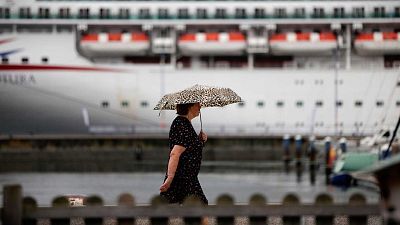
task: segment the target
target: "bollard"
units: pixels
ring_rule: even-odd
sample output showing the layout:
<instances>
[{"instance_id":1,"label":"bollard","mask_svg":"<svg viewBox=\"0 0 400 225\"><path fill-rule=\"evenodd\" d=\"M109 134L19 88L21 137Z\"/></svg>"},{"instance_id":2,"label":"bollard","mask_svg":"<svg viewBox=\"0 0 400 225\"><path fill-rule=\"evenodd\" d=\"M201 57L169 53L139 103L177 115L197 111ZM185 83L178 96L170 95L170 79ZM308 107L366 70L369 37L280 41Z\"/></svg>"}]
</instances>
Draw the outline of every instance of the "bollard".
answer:
<instances>
[{"instance_id":1,"label":"bollard","mask_svg":"<svg viewBox=\"0 0 400 225\"><path fill-rule=\"evenodd\" d=\"M315 136L311 136L309 139L309 146L308 150L309 162L310 182L313 185L315 185L316 177L316 167L317 163L316 162L317 154L317 150L315 146Z\"/></svg>"},{"instance_id":2,"label":"bollard","mask_svg":"<svg viewBox=\"0 0 400 225\"><path fill-rule=\"evenodd\" d=\"M302 139L301 135L296 135L295 139L295 143L296 161L296 174L297 182L301 182L302 174L303 171L301 159L302 159Z\"/></svg>"},{"instance_id":3,"label":"bollard","mask_svg":"<svg viewBox=\"0 0 400 225\"><path fill-rule=\"evenodd\" d=\"M340 138L339 142L339 146L342 154L346 153L347 151L347 142L346 138L342 137L343 138Z\"/></svg>"},{"instance_id":4,"label":"bollard","mask_svg":"<svg viewBox=\"0 0 400 225\"><path fill-rule=\"evenodd\" d=\"M69 200L64 196L59 196L55 198L54 198L52 202L52 206L56 208L58 208L65 207L65 208L69 207ZM66 218L54 219L50 219L50 224L55 225L70 225L70 218L66 216Z\"/></svg>"},{"instance_id":5,"label":"bollard","mask_svg":"<svg viewBox=\"0 0 400 225\"><path fill-rule=\"evenodd\" d=\"M364 205L366 204L366 200L365 196L359 193L354 193L356 194L351 195L349 199L349 205ZM367 216L349 216L349 225L363 225L367 224L368 218Z\"/></svg>"},{"instance_id":6,"label":"bollard","mask_svg":"<svg viewBox=\"0 0 400 225\"><path fill-rule=\"evenodd\" d=\"M325 182L327 185L330 184L330 175L332 172L332 168L330 164L330 159L331 143L331 139L330 137L326 137L325 139L325 143L324 147L325 151Z\"/></svg>"},{"instance_id":7,"label":"bollard","mask_svg":"<svg viewBox=\"0 0 400 225\"><path fill-rule=\"evenodd\" d=\"M315 201L315 205L317 206L326 205L332 205L333 203L333 199L330 195L326 194L320 194L316 197ZM334 223L334 216L316 216L315 219L316 225L333 225Z\"/></svg>"},{"instance_id":8,"label":"bollard","mask_svg":"<svg viewBox=\"0 0 400 225\"><path fill-rule=\"evenodd\" d=\"M22 187L19 185L6 185L3 189L3 209L1 214L2 216L2 224L7 225L21 225L22 219Z\"/></svg>"},{"instance_id":9,"label":"bollard","mask_svg":"<svg viewBox=\"0 0 400 225\"><path fill-rule=\"evenodd\" d=\"M204 205L202 201L199 197L195 195L191 195L186 198L183 204L185 206L204 206ZM198 225L202 224L202 218L200 217L185 217L183 218L185 225Z\"/></svg>"},{"instance_id":10,"label":"bollard","mask_svg":"<svg viewBox=\"0 0 400 225\"><path fill-rule=\"evenodd\" d=\"M29 213L31 213L37 210L37 204L35 199L31 197L24 197L23 200L23 214L24 216ZM22 219L22 224L25 225L36 225L38 221L37 219L29 218L31 219L25 218Z\"/></svg>"},{"instance_id":11,"label":"bollard","mask_svg":"<svg viewBox=\"0 0 400 225\"><path fill-rule=\"evenodd\" d=\"M160 206L164 206L168 205L168 202L166 198L165 200L165 197L158 195L157 195L153 197L151 201L151 206L154 208L156 208ZM168 224L169 217L151 217L150 220L151 225L164 225Z\"/></svg>"},{"instance_id":12,"label":"bollard","mask_svg":"<svg viewBox=\"0 0 400 225\"><path fill-rule=\"evenodd\" d=\"M289 173L290 169L289 165L290 163L290 136L288 135L284 135L283 140L282 146L284 151L283 156L284 168L286 173Z\"/></svg>"},{"instance_id":13,"label":"bollard","mask_svg":"<svg viewBox=\"0 0 400 225\"><path fill-rule=\"evenodd\" d=\"M226 206L230 206L234 205L234 202L233 197L227 194L223 194L217 198L217 206L223 207ZM227 216L223 217L217 217L217 225L232 225L234 224L234 220L235 218L230 216Z\"/></svg>"},{"instance_id":14,"label":"bollard","mask_svg":"<svg viewBox=\"0 0 400 225\"><path fill-rule=\"evenodd\" d=\"M300 225L301 219L301 217L299 216L284 216L282 217L283 225ZM298 197L294 194L289 194L284 197L283 202L282 200L283 205L299 205L300 202Z\"/></svg>"},{"instance_id":15,"label":"bollard","mask_svg":"<svg viewBox=\"0 0 400 225\"><path fill-rule=\"evenodd\" d=\"M95 195L93 196L89 196L86 201L86 206L88 207L99 206L103 206L103 201L101 198L101 197ZM103 218L99 218L93 217L95 218L84 218L85 224L86 225L102 225L103 223Z\"/></svg>"},{"instance_id":16,"label":"bollard","mask_svg":"<svg viewBox=\"0 0 400 225\"><path fill-rule=\"evenodd\" d=\"M250 201L249 202L251 207L258 207L265 206L267 202L266 198L261 194L255 194L250 197ZM256 216L252 217L249 217L249 219L250 225L265 225L267 222L268 217L264 216Z\"/></svg>"},{"instance_id":17,"label":"bollard","mask_svg":"<svg viewBox=\"0 0 400 225\"><path fill-rule=\"evenodd\" d=\"M125 194L121 194L118 198L118 204L119 206L130 207L134 207L135 203L134 197L131 195L127 193L123 193ZM117 224L120 225L134 225L135 223L135 218L117 218Z\"/></svg>"}]
</instances>

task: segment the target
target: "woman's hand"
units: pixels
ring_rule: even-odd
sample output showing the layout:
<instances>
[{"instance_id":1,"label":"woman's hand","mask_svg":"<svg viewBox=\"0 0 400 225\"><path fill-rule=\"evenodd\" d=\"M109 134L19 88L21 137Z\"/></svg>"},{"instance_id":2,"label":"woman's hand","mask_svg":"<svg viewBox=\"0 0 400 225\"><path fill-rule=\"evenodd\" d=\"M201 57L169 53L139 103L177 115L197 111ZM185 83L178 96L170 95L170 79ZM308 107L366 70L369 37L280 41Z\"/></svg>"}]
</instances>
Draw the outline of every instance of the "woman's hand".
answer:
<instances>
[{"instance_id":1,"label":"woman's hand","mask_svg":"<svg viewBox=\"0 0 400 225\"><path fill-rule=\"evenodd\" d=\"M164 183L160 186L160 192L166 192L169 188L172 182L173 178L174 177L167 177L167 178Z\"/></svg>"},{"instance_id":2,"label":"woman's hand","mask_svg":"<svg viewBox=\"0 0 400 225\"><path fill-rule=\"evenodd\" d=\"M202 131L200 131L199 136L202 141L205 142L207 141L207 137L208 138L206 133Z\"/></svg>"}]
</instances>

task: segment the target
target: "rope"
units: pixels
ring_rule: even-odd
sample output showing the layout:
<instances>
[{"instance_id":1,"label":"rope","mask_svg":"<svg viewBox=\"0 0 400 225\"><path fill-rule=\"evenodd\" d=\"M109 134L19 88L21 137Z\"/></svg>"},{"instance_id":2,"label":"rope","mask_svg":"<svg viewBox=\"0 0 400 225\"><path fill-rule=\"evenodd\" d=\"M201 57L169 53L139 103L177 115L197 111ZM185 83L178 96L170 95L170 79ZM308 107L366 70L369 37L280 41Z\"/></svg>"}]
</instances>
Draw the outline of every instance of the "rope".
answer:
<instances>
[{"instance_id":1,"label":"rope","mask_svg":"<svg viewBox=\"0 0 400 225\"><path fill-rule=\"evenodd\" d=\"M398 128L399 128L400 122L400 115L396 126L392 137L389 144L387 151L388 153L389 151L391 146L396 136Z\"/></svg>"}]
</instances>

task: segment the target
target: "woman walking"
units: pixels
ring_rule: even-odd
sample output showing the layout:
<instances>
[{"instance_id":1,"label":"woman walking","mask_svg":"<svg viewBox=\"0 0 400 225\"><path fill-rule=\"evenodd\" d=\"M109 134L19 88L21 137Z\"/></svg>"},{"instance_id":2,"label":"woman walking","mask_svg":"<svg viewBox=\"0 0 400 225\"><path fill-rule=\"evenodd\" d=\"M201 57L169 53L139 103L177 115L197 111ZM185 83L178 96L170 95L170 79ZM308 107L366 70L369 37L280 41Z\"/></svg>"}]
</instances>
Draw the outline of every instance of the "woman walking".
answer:
<instances>
[{"instance_id":1,"label":"woman walking","mask_svg":"<svg viewBox=\"0 0 400 225\"><path fill-rule=\"evenodd\" d=\"M193 195L199 197L206 206L208 201L203 191L198 179L202 157L202 151L204 144L207 140L207 135L201 131L199 135L197 135L190 121L200 115L200 103L188 103L186 104L177 104L176 108L178 116L172 122L169 134L169 139L170 153L166 175L163 183L160 188L160 195L165 197L170 203L175 203L182 204L186 197Z\"/></svg>"}]
</instances>

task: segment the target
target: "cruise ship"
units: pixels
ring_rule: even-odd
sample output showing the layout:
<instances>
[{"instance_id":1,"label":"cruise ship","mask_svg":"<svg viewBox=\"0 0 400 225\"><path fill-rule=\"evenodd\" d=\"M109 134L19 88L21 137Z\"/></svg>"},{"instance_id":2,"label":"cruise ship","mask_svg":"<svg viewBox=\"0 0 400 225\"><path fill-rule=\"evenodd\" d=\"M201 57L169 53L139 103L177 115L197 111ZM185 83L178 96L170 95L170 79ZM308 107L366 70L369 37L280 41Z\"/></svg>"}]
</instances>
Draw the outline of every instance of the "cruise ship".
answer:
<instances>
[{"instance_id":1,"label":"cruise ship","mask_svg":"<svg viewBox=\"0 0 400 225\"><path fill-rule=\"evenodd\" d=\"M299 0L197 1L159 0L150 1L120 0L109 1L93 0L0 0L0 136L77 135L167 135L170 123L176 115L173 111L157 111L152 109L164 94L181 90L196 84L229 87L242 97L243 102L220 108L202 108L203 128L210 136L263 136L300 135L360 137L373 134L382 129L393 129L400 114L400 2L395 0L358 0L354 1L340 0ZM200 125L197 119L193 123L197 130Z\"/></svg>"}]
</instances>

